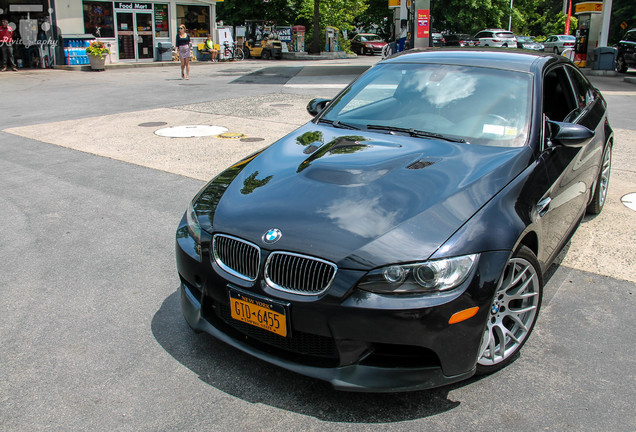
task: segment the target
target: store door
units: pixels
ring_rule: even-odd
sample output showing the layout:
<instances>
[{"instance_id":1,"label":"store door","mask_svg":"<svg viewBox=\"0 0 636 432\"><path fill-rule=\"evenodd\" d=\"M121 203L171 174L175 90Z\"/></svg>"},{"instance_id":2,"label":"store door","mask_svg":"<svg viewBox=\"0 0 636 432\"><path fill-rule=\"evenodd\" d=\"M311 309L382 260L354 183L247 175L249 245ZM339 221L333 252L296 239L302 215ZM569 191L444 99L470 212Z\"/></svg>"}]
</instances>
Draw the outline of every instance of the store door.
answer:
<instances>
[{"instance_id":1,"label":"store door","mask_svg":"<svg viewBox=\"0 0 636 432\"><path fill-rule=\"evenodd\" d=\"M153 49L152 13L148 12L117 12L117 31L119 55L119 60L152 60L154 56Z\"/></svg>"}]
</instances>

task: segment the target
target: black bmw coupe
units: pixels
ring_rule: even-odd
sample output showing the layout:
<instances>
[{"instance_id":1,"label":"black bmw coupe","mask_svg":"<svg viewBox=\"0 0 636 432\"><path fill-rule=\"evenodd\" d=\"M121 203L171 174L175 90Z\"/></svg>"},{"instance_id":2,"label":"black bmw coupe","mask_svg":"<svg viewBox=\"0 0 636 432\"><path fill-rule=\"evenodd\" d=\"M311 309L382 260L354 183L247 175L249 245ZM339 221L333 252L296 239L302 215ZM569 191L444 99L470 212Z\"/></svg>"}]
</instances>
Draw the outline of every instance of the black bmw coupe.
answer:
<instances>
[{"instance_id":1,"label":"black bmw coupe","mask_svg":"<svg viewBox=\"0 0 636 432\"><path fill-rule=\"evenodd\" d=\"M544 273L576 229L585 213L600 213L605 201L609 182L613 139L604 98L569 60L549 54L495 50L455 50L408 51L379 62L331 100L312 100L307 107L314 119L263 150L235 164L210 181L193 199L176 232L176 252L182 311L189 325L260 359L301 374L328 381L337 389L355 391L402 391L429 388L496 371L514 360L531 333L540 313Z\"/></svg>"}]
</instances>

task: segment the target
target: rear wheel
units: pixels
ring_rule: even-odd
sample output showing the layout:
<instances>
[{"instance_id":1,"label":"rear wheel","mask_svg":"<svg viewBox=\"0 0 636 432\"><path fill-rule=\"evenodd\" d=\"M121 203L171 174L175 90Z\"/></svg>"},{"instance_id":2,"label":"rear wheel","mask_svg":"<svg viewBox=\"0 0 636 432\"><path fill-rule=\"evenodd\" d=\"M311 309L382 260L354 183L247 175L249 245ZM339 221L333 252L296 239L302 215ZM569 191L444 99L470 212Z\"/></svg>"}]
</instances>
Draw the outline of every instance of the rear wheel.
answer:
<instances>
[{"instance_id":1,"label":"rear wheel","mask_svg":"<svg viewBox=\"0 0 636 432\"><path fill-rule=\"evenodd\" d=\"M271 55L270 51L268 50L263 50L261 54L261 58L264 60L266 60L270 59Z\"/></svg>"},{"instance_id":2,"label":"rear wheel","mask_svg":"<svg viewBox=\"0 0 636 432\"><path fill-rule=\"evenodd\" d=\"M508 262L499 283L491 306L487 324L482 339L477 364L477 374L484 374L491 373L504 367L513 361L517 356L519 351L527 340L537 319L542 299L543 283L539 264L533 252L525 246L521 246Z\"/></svg>"},{"instance_id":3,"label":"rear wheel","mask_svg":"<svg viewBox=\"0 0 636 432\"><path fill-rule=\"evenodd\" d=\"M244 59L244 53L243 49L239 48L236 48L234 51L233 56L234 54L234 60L240 61Z\"/></svg>"},{"instance_id":4,"label":"rear wheel","mask_svg":"<svg viewBox=\"0 0 636 432\"><path fill-rule=\"evenodd\" d=\"M590 203L587 208L587 212L590 214L598 214L601 212L606 200L609 183L611 166L612 152L612 147L611 143L608 143L603 154L602 165L596 183L595 189Z\"/></svg>"},{"instance_id":5,"label":"rear wheel","mask_svg":"<svg viewBox=\"0 0 636 432\"><path fill-rule=\"evenodd\" d=\"M616 63L616 68L617 72L622 73L626 73L628 68L628 67L622 54L617 58Z\"/></svg>"}]
</instances>

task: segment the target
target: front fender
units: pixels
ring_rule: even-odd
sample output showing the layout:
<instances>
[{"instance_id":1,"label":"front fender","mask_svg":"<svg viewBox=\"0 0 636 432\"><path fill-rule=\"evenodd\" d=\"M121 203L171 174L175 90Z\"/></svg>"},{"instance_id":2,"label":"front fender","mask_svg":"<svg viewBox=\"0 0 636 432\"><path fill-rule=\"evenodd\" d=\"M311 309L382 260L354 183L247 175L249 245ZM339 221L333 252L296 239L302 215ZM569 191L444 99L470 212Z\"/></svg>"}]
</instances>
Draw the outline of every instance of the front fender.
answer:
<instances>
[{"instance_id":1,"label":"front fender","mask_svg":"<svg viewBox=\"0 0 636 432\"><path fill-rule=\"evenodd\" d=\"M529 233L533 233L540 239L540 227L537 223L539 216L535 206L547 191L537 187L537 182L532 180L536 174L536 162L528 167L479 210L444 243L430 258L435 259L491 251L506 251L512 253ZM541 247L538 240L535 248ZM538 250L534 250L539 257Z\"/></svg>"}]
</instances>

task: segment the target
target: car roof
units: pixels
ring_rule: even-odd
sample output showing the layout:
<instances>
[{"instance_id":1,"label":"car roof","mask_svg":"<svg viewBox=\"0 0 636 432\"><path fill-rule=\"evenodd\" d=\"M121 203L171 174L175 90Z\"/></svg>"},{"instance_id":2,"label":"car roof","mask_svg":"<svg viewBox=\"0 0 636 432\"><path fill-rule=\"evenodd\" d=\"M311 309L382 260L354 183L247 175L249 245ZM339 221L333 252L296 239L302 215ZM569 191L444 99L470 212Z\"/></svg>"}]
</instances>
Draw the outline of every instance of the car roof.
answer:
<instances>
[{"instance_id":1,"label":"car roof","mask_svg":"<svg viewBox=\"0 0 636 432\"><path fill-rule=\"evenodd\" d=\"M525 72L533 72L544 67L544 65L559 62L568 62L565 58L552 55L551 53L532 52L519 50L503 50L496 48L462 49L451 48L423 48L401 52L382 61L379 63L412 63L445 64L463 66L485 67Z\"/></svg>"}]
</instances>

